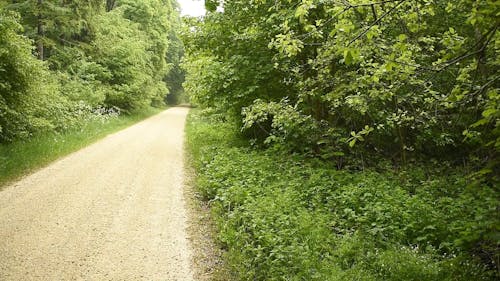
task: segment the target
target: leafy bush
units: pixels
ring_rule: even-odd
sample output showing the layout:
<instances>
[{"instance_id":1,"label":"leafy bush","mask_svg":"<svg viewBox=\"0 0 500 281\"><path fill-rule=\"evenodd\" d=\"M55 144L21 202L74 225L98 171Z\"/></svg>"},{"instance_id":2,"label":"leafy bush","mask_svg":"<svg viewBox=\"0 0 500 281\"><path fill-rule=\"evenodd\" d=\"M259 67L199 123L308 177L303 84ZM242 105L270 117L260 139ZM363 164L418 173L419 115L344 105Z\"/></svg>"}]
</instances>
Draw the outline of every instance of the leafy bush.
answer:
<instances>
[{"instance_id":1,"label":"leafy bush","mask_svg":"<svg viewBox=\"0 0 500 281\"><path fill-rule=\"evenodd\" d=\"M187 129L188 145L197 173L197 188L206 200L211 202L218 227L220 243L227 249L227 258L234 272L243 280L481 280L493 280L497 277L498 239L497 193L485 185L479 191L471 189L463 179L463 172L433 167L409 167L407 171L399 173L370 171L358 172L333 170L330 163L269 150L256 150L249 147L248 142L234 133L235 125L220 118L195 113L190 115Z\"/></svg>"},{"instance_id":2,"label":"leafy bush","mask_svg":"<svg viewBox=\"0 0 500 281\"><path fill-rule=\"evenodd\" d=\"M269 145L282 145L294 151L304 151L304 149L309 149L319 140L313 136L317 133L318 126L313 118L310 116L302 114L296 110L293 106L289 105L287 100L283 100L278 103L274 102L267 103L258 99L250 106L242 110L243 120L243 125L242 130L248 135L250 135L257 139L263 139L263 143Z\"/></svg>"}]
</instances>

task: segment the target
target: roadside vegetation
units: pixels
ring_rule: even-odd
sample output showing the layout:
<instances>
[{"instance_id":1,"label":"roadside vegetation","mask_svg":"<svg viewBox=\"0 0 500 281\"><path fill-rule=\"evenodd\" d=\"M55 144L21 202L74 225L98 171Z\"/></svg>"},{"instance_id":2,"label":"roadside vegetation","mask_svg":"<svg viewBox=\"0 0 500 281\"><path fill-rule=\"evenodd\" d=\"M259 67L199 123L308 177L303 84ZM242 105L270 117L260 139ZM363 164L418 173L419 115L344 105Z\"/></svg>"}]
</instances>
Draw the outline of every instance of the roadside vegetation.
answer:
<instances>
[{"instance_id":1,"label":"roadside vegetation","mask_svg":"<svg viewBox=\"0 0 500 281\"><path fill-rule=\"evenodd\" d=\"M113 113L109 112L91 115L89 119L81 120L81 126L66 130L60 133L54 132L49 132L38 134L26 140L19 140L5 144L0 144L0 187L5 184L15 179L47 164L61 157L86 146L107 135L125 128L145 119L146 118L158 113L165 108L156 108L150 107L125 115L118 115L118 112Z\"/></svg>"},{"instance_id":2,"label":"roadside vegetation","mask_svg":"<svg viewBox=\"0 0 500 281\"><path fill-rule=\"evenodd\" d=\"M227 251L227 259L236 280L493 280L500 278L500 161L498 157L500 146L500 56L499 1L404 0L384 1L352 0L347 1L291 0L266 1L206 0L208 14L202 19L188 19L183 39L187 50L183 66L186 71L185 89L191 100L206 113L191 116L188 132L190 147L198 174L197 189L212 206L221 244Z\"/></svg>"},{"instance_id":3,"label":"roadside vegetation","mask_svg":"<svg viewBox=\"0 0 500 281\"><path fill-rule=\"evenodd\" d=\"M289 154L271 149L256 149L235 130L235 122L227 121L224 115L196 111L189 116L187 128L187 145L197 173L195 186L202 199L209 202L218 232L217 241L226 252L225 261L231 273L225 275L226 280L346 280L395 280L433 281L438 280L494 280L498 273L490 261L496 250L495 244L485 244L495 239L495 228L498 222L496 193L494 189L483 186L480 190L469 186L465 171L436 164L429 166L410 165L396 172L388 165L384 170L380 167L356 171L346 169L338 170L333 163L296 154ZM483 250L479 251L477 241L483 241Z\"/></svg>"}]
</instances>

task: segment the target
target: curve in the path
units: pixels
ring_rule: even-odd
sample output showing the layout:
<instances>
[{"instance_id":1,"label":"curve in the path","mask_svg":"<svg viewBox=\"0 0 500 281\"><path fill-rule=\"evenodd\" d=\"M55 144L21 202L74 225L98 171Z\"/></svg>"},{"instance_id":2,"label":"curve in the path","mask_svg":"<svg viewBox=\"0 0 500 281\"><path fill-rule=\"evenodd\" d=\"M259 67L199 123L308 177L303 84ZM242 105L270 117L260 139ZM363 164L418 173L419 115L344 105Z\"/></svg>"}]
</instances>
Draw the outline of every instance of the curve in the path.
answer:
<instances>
[{"instance_id":1,"label":"curve in the path","mask_svg":"<svg viewBox=\"0 0 500 281\"><path fill-rule=\"evenodd\" d=\"M190 252L186 232L186 212L183 199L183 140L185 120L188 108L172 108L162 113L108 137L53 164L25 178L0 192L0 280L146 280L191 281L193 277L190 267Z\"/></svg>"}]
</instances>

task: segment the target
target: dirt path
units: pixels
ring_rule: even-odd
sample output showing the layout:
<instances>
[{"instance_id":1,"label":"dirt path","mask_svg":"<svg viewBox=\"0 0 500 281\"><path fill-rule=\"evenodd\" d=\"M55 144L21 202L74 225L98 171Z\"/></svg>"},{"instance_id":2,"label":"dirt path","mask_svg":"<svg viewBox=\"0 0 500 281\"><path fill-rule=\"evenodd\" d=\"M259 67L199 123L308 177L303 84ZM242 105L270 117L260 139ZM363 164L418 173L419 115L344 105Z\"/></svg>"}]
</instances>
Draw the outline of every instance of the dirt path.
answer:
<instances>
[{"instance_id":1,"label":"dirt path","mask_svg":"<svg viewBox=\"0 0 500 281\"><path fill-rule=\"evenodd\" d=\"M0 280L146 280L189 281L193 280L190 264L191 255L186 234L186 212L183 197L183 129L188 108L173 108L120 132L109 136L99 142L69 156L8 187L0 193Z\"/></svg>"}]
</instances>

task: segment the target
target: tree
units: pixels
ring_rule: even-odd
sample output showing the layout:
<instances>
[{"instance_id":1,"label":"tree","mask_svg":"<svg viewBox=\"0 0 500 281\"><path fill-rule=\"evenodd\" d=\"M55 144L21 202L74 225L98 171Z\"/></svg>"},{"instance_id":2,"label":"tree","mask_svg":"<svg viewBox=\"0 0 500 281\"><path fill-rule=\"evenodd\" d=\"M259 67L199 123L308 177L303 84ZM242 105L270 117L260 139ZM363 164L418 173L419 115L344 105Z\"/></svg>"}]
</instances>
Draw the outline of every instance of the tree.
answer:
<instances>
[{"instance_id":1,"label":"tree","mask_svg":"<svg viewBox=\"0 0 500 281\"><path fill-rule=\"evenodd\" d=\"M405 163L418 155L429 157L444 155L460 157L481 148L482 162L497 156L493 143L498 143L498 104L494 101L498 95L498 21L495 15L496 5L488 1L404 1L346 1L332 2L304 0L292 5L289 0L277 1L251 1L251 6L241 1L224 1L224 12L211 12L195 30L189 50L192 63L198 57L206 62L217 62L222 72L207 65L201 66L215 71L188 75L187 87L191 87L193 100L240 115L244 108L251 112L253 101L258 100L279 103L285 101L301 113L312 117L318 131L311 133L321 145L310 147L312 151L320 152L325 145L344 154L373 148L398 162ZM264 135L270 133L256 125L254 129Z\"/></svg>"}]
</instances>

